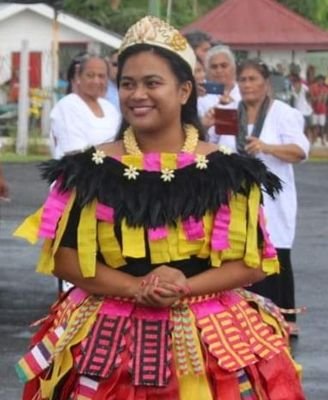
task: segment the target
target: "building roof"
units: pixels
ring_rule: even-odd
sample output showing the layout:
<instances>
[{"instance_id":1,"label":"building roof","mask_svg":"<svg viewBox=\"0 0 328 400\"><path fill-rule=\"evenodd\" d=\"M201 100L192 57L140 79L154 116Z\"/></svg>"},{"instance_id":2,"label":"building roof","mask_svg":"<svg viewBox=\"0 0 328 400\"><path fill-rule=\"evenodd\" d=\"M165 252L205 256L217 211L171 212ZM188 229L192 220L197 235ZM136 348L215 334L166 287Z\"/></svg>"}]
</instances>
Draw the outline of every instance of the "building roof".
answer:
<instances>
[{"instance_id":1,"label":"building roof","mask_svg":"<svg viewBox=\"0 0 328 400\"><path fill-rule=\"evenodd\" d=\"M108 31L88 22L69 14L59 11L57 18L59 24L76 31L94 40L102 43L114 48L119 48L122 40L121 36L112 32ZM34 12L50 20L54 20L55 13L54 9L48 5L39 3L37 4L24 4L13 3L9 4L0 4L0 22L17 14L27 10Z\"/></svg>"},{"instance_id":2,"label":"building roof","mask_svg":"<svg viewBox=\"0 0 328 400\"><path fill-rule=\"evenodd\" d=\"M185 33L195 30L202 30L210 34L214 39L229 45L234 48L238 49L263 48L280 48L315 50L328 50L328 32L316 26L304 18L283 6L275 0L225 0L224 2L191 24L183 28L182 32Z\"/></svg>"}]
</instances>

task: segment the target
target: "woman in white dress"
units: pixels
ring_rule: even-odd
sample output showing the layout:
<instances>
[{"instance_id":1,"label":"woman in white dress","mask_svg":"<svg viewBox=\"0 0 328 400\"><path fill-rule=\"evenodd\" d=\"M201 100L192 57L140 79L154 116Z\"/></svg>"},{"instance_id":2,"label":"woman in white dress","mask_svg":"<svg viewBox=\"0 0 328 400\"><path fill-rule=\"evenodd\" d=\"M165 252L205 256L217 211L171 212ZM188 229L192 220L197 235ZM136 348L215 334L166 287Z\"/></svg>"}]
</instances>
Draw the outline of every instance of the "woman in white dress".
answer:
<instances>
[{"instance_id":1,"label":"woman in white dress","mask_svg":"<svg viewBox=\"0 0 328 400\"><path fill-rule=\"evenodd\" d=\"M219 144L228 146L239 153L254 156L262 160L269 170L278 176L281 180L283 188L275 200L264 194L264 207L265 215L268 221L268 230L273 244L277 251L282 273L278 275L273 275L253 286L253 290L262 295L269 298L283 309L295 309L294 282L291 260L291 251L295 233L297 210L297 198L294 175L293 165L307 158L309 150L309 142L304 133L304 120L301 113L284 102L270 98L269 68L260 60L247 60L239 68L238 81L242 99L238 106L239 132L237 136L220 135ZM295 314L285 316L290 323L291 333L296 336L298 331Z\"/></svg>"},{"instance_id":2,"label":"woman in white dress","mask_svg":"<svg viewBox=\"0 0 328 400\"><path fill-rule=\"evenodd\" d=\"M97 56L86 54L81 57L76 65L76 74L73 81L75 85L71 85L72 92L61 99L55 106L51 112L51 132L54 142L54 157L58 159L64 155L75 151L79 151L88 147L113 140L116 134L121 119L120 115L113 105L103 98L107 88L108 78L108 67L105 60Z\"/></svg>"}]
</instances>

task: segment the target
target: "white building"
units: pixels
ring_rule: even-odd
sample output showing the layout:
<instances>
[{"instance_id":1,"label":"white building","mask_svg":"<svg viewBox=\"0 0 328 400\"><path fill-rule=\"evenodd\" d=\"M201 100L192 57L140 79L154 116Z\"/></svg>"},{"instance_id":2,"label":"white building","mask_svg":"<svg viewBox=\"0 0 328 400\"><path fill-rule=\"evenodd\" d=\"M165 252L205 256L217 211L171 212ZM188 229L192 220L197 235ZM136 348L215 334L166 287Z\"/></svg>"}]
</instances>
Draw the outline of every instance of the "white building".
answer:
<instances>
[{"instance_id":1,"label":"white building","mask_svg":"<svg viewBox=\"0 0 328 400\"><path fill-rule=\"evenodd\" d=\"M55 14L54 9L44 4L22 4L12 3L10 4L0 4L0 85L12 79L18 72L20 60L20 54L23 39L28 41L29 57L29 75L30 87L47 88L53 87L59 72L64 70L68 64L71 57L81 51L86 50L98 51L105 46L108 50L120 47L121 37L114 33L105 30L71 15L59 12L55 23ZM57 45L58 49L59 61L54 56Z\"/></svg>"}]
</instances>

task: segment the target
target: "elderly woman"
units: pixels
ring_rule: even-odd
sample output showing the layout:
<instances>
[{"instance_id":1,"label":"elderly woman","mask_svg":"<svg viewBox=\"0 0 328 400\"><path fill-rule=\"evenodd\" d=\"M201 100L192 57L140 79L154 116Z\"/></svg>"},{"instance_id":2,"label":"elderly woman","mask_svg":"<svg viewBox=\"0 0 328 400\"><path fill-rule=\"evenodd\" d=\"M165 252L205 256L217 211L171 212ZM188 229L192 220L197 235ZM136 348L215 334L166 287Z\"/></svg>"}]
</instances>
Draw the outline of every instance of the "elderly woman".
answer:
<instances>
[{"instance_id":1,"label":"elderly woman","mask_svg":"<svg viewBox=\"0 0 328 400\"><path fill-rule=\"evenodd\" d=\"M58 101L52 110L50 115L51 133L54 143L53 153L55 158L59 158L68 153L86 148L90 146L113 140L117 132L121 118L119 113L116 109L110 102L103 98L107 89L108 79L108 66L106 60L96 55L86 53L73 60L69 69L68 74L69 85L68 90L68 94Z\"/></svg>"},{"instance_id":2,"label":"elderly woman","mask_svg":"<svg viewBox=\"0 0 328 400\"><path fill-rule=\"evenodd\" d=\"M270 75L268 67L259 60L248 60L241 65L239 70L238 81L242 97L238 110L239 116L239 133L237 137L221 135L218 143L225 145L242 154L247 154L261 159L271 171L281 178L283 189L275 200L264 194L264 206L265 214L268 220L268 230L272 241L277 251L281 267L281 274L268 277L263 281L254 285L252 289L258 293L273 300L277 305L285 309L295 309L293 270L291 262L291 251L295 233L297 209L297 200L294 176L293 165L306 159L309 151L309 142L304 133L304 122L302 114L297 110L278 100L273 100L269 97L270 89L269 79ZM297 335L298 331L295 321L295 315L289 313L286 317L291 323L291 334Z\"/></svg>"},{"instance_id":3,"label":"elderly woman","mask_svg":"<svg viewBox=\"0 0 328 400\"><path fill-rule=\"evenodd\" d=\"M241 98L239 88L236 79L236 64L234 55L228 46L218 45L211 48L208 52L205 61L205 68L208 80L216 82L224 85L224 95L215 95L209 94L199 99L198 104L198 112L204 126L208 128L209 140L214 143L218 143L218 136L211 124L212 119L214 116L214 107L233 109L236 109Z\"/></svg>"}]
</instances>

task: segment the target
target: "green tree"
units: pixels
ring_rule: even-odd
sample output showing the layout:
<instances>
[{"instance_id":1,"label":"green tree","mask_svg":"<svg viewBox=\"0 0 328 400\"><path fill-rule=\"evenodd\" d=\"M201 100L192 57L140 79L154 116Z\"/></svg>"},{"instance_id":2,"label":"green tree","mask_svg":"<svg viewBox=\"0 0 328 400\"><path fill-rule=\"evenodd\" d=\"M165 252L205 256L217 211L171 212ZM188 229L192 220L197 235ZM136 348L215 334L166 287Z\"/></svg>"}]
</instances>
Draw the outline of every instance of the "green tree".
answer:
<instances>
[{"instance_id":1,"label":"green tree","mask_svg":"<svg viewBox=\"0 0 328 400\"><path fill-rule=\"evenodd\" d=\"M137 20L148 13L148 0L63 0L63 6L64 10L80 17L88 20L110 30L114 31L123 35L129 26ZM175 26L180 28L198 18L205 13L221 4L224 0L172 0L172 6L170 22ZM314 23L328 29L328 0L277 0L282 4L299 14L310 20ZM161 12L161 17L165 20L167 10L168 0L160 0Z\"/></svg>"},{"instance_id":2,"label":"green tree","mask_svg":"<svg viewBox=\"0 0 328 400\"><path fill-rule=\"evenodd\" d=\"M328 1L326 0L279 0L280 3L286 6L297 13L310 20L314 23L328 29Z\"/></svg>"}]
</instances>

